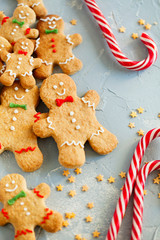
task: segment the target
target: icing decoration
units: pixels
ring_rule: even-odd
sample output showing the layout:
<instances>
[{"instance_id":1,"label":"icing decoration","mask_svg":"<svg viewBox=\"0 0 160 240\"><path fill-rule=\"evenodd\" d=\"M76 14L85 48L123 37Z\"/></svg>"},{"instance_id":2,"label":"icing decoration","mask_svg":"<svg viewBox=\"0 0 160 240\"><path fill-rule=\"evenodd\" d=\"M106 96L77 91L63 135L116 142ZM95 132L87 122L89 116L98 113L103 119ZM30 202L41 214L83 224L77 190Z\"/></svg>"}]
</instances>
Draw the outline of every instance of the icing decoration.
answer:
<instances>
[{"instance_id":1,"label":"icing decoration","mask_svg":"<svg viewBox=\"0 0 160 240\"><path fill-rule=\"evenodd\" d=\"M39 120L40 120L40 116L37 116L41 114L40 112L39 112L35 114L34 117L35 118L37 119L33 121L36 122Z\"/></svg>"},{"instance_id":2,"label":"icing decoration","mask_svg":"<svg viewBox=\"0 0 160 240\"><path fill-rule=\"evenodd\" d=\"M54 126L53 128L52 125L52 121L50 121L50 117L47 117L47 121L49 124L48 128L53 129L51 130L55 130Z\"/></svg>"},{"instance_id":3,"label":"icing decoration","mask_svg":"<svg viewBox=\"0 0 160 240\"><path fill-rule=\"evenodd\" d=\"M34 151L36 147L33 147L33 149L30 145L29 147L25 148L27 149L23 148L22 149L18 151L19 150L15 150L16 153L20 154L24 152L28 152L30 149L30 151Z\"/></svg>"},{"instance_id":4,"label":"icing decoration","mask_svg":"<svg viewBox=\"0 0 160 240\"><path fill-rule=\"evenodd\" d=\"M12 120L15 121L18 119L15 117L13 117Z\"/></svg>"},{"instance_id":5,"label":"icing decoration","mask_svg":"<svg viewBox=\"0 0 160 240\"><path fill-rule=\"evenodd\" d=\"M52 38L51 41L54 42L56 41Z\"/></svg>"},{"instance_id":6,"label":"icing decoration","mask_svg":"<svg viewBox=\"0 0 160 240\"><path fill-rule=\"evenodd\" d=\"M14 19L13 18L12 23L16 23L22 28L25 22L23 21L21 22L16 19Z\"/></svg>"},{"instance_id":7,"label":"icing decoration","mask_svg":"<svg viewBox=\"0 0 160 240\"><path fill-rule=\"evenodd\" d=\"M73 56L65 60L67 61L63 62L59 62L59 64L66 64L75 58L74 54Z\"/></svg>"},{"instance_id":8,"label":"icing decoration","mask_svg":"<svg viewBox=\"0 0 160 240\"><path fill-rule=\"evenodd\" d=\"M6 70L7 73L8 71L10 76L14 76L16 79L16 74L12 72L14 71L11 70Z\"/></svg>"},{"instance_id":9,"label":"icing decoration","mask_svg":"<svg viewBox=\"0 0 160 240\"><path fill-rule=\"evenodd\" d=\"M1 211L5 218L8 219L9 219L8 212L6 212L3 208Z\"/></svg>"},{"instance_id":10,"label":"icing decoration","mask_svg":"<svg viewBox=\"0 0 160 240\"><path fill-rule=\"evenodd\" d=\"M68 96L64 99L56 99L56 103L59 108L63 103L68 102L73 102L74 100L72 96Z\"/></svg>"},{"instance_id":11,"label":"icing decoration","mask_svg":"<svg viewBox=\"0 0 160 240\"><path fill-rule=\"evenodd\" d=\"M7 61L6 59L7 63L11 57L11 53L8 53L7 56Z\"/></svg>"},{"instance_id":12,"label":"icing decoration","mask_svg":"<svg viewBox=\"0 0 160 240\"><path fill-rule=\"evenodd\" d=\"M70 113L70 116L73 116L74 114L74 112L72 110Z\"/></svg>"},{"instance_id":13,"label":"icing decoration","mask_svg":"<svg viewBox=\"0 0 160 240\"><path fill-rule=\"evenodd\" d=\"M66 37L67 42L71 44L72 46L74 44L71 40L69 33Z\"/></svg>"},{"instance_id":14,"label":"icing decoration","mask_svg":"<svg viewBox=\"0 0 160 240\"><path fill-rule=\"evenodd\" d=\"M24 231L25 230L19 231L18 230L15 236L15 238L17 238L22 235L26 235L28 233L33 233L33 231L28 229L27 229Z\"/></svg>"},{"instance_id":15,"label":"icing decoration","mask_svg":"<svg viewBox=\"0 0 160 240\"><path fill-rule=\"evenodd\" d=\"M47 219L48 220L49 220L49 216L52 215L53 215L53 211L51 210L50 212L46 214L47 215L43 217L43 222L42 220L41 224L45 224ZM50 210L48 209L47 207L46 211Z\"/></svg>"},{"instance_id":16,"label":"icing decoration","mask_svg":"<svg viewBox=\"0 0 160 240\"><path fill-rule=\"evenodd\" d=\"M31 76L32 75L32 71L28 72L25 72L27 73L21 74L21 75L25 77L26 75Z\"/></svg>"},{"instance_id":17,"label":"icing decoration","mask_svg":"<svg viewBox=\"0 0 160 240\"><path fill-rule=\"evenodd\" d=\"M21 192L14 197L12 199L8 200L8 204L11 205L13 205L16 201L17 200L20 198L25 197L27 196L25 192L22 190Z\"/></svg>"},{"instance_id":18,"label":"icing decoration","mask_svg":"<svg viewBox=\"0 0 160 240\"><path fill-rule=\"evenodd\" d=\"M27 28L25 34L26 35L28 35L30 33L31 29L29 28Z\"/></svg>"},{"instance_id":19,"label":"icing decoration","mask_svg":"<svg viewBox=\"0 0 160 240\"><path fill-rule=\"evenodd\" d=\"M46 34L55 33L57 34L58 33L58 29L48 30L47 28L45 31Z\"/></svg>"},{"instance_id":20,"label":"icing decoration","mask_svg":"<svg viewBox=\"0 0 160 240\"><path fill-rule=\"evenodd\" d=\"M32 56L29 61L31 63L29 64L33 66L34 60Z\"/></svg>"},{"instance_id":21,"label":"icing decoration","mask_svg":"<svg viewBox=\"0 0 160 240\"><path fill-rule=\"evenodd\" d=\"M2 148L2 144L0 142L0 151Z\"/></svg>"},{"instance_id":22,"label":"icing decoration","mask_svg":"<svg viewBox=\"0 0 160 240\"><path fill-rule=\"evenodd\" d=\"M11 45L14 46L16 42L11 42Z\"/></svg>"},{"instance_id":23,"label":"icing decoration","mask_svg":"<svg viewBox=\"0 0 160 240\"><path fill-rule=\"evenodd\" d=\"M24 54L25 56L29 53L22 50L20 50L19 49L18 54Z\"/></svg>"},{"instance_id":24,"label":"icing decoration","mask_svg":"<svg viewBox=\"0 0 160 240\"><path fill-rule=\"evenodd\" d=\"M11 131L14 131L15 129L14 125L13 127L12 125L10 128Z\"/></svg>"},{"instance_id":25,"label":"icing decoration","mask_svg":"<svg viewBox=\"0 0 160 240\"><path fill-rule=\"evenodd\" d=\"M104 132L104 130L101 126L99 131L98 129L98 132L96 133L92 133L91 138L90 136L90 141L93 137L94 136L98 136L99 134Z\"/></svg>"},{"instance_id":26,"label":"icing decoration","mask_svg":"<svg viewBox=\"0 0 160 240\"><path fill-rule=\"evenodd\" d=\"M13 192L18 188L17 184L14 189L6 189L6 192ZM6 187L10 186L8 185L10 184L6 184Z\"/></svg>"},{"instance_id":27,"label":"icing decoration","mask_svg":"<svg viewBox=\"0 0 160 240\"><path fill-rule=\"evenodd\" d=\"M72 120L72 123L75 123L76 121L76 119L74 117Z\"/></svg>"},{"instance_id":28,"label":"icing decoration","mask_svg":"<svg viewBox=\"0 0 160 240\"><path fill-rule=\"evenodd\" d=\"M28 93L29 91L29 89L25 89L25 92Z\"/></svg>"},{"instance_id":29,"label":"icing decoration","mask_svg":"<svg viewBox=\"0 0 160 240\"><path fill-rule=\"evenodd\" d=\"M57 21L61 19L61 17L57 17L57 18L53 16L52 18L48 17L44 19L42 18L39 20L46 22L56 20Z\"/></svg>"},{"instance_id":30,"label":"icing decoration","mask_svg":"<svg viewBox=\"0 0 160 240\"><path fill-rule=\"evenodd\" d=\"M6 67L5 63L2 67L2 69L0 71L1 74L3 74L6 68Z\"/></svg>"},{"instance_id":31,"label":"icing decoration","mask_svg":"<svg viewBox=\"0 0 160 240\"><path fill-rule=\"evenodd\" d=\"M14 90L17 91L18 91L18 87L15 87Z\"/></svg>"},{"instance_id":32,"label":"icing decoration","mask_svg":"<svg viewBox=\"0 0 160 240\"><path fill-rule=\"evenodd\" d=\"M63 147L65 145L71 146L72 145L78 146L79 144L83 149L84 147L84 146L81 141L78 141L77 144L74 140L70 143L67 141L66 141L60 146Z\"/></svg>"},{"instance_id":33,"label":"icing decoration","mask_svg":"<svg viewBox=\"0 0 160 240\"><path fill-rule=\"evenodd\" d=\"M48 62L45 60L44 62L41 58L42 63L43 63L48 66L48 65L52 65L52 62Z\"/></svg>"},{"instance_id":34,"label":"icing decoration","mask_svg":"<svg viewBox=\"0 0 160 240\"><path fill-rule=\"evenodd\" d=\"M80 128L80 126L78 124L76 127L76 130L79 130Z\"/></svg>"},{"instance_id":35,"label":"icing decoration","mask_svg":"<svg viewBox=\"0 0 160 240\"><path fill-rule=\"evenodd\" d=\"M20 98L17 97L15 93L14 98L17 100L21 100L25 97L23 96Z\"/></svg>"},{"instance_id":36,"label":"icing decoration","mask_svg":"<svg viewBox=\"0 0 160 240\"><path fill-rule=\"evenodd\" d=\"M88 104L88 107L92 107L93 109L94 111L95 109L95 103L91 104L91 102L90 101L86 101L84 97L82 99L83 102Z\"/></svg>"},{"instance_id":37,"label":"icing decoration","mask_svg":"<svg viewBox=\"0 0 160 240\"><path fill-rule=\"evenodd\" d=\"M63 93L59 93L57 92L58 95L61 96L65 95L65 90L64 88Z\"/></svg>"},{"instance_id":38,"label":"icing decoration","mask_svg":"<svg viewBox=\"0 0 160 240\"><path fill-rule=\"evenodd\" d=\"M53 49L53 53L56 53L56 51L57 50Z\"/></svg>"},{"instance_id":39,"label":"icing decoration","mask_svg":"<svg viewBox=\"0 0 160 240\"><path fill-rule=\"evenodd\" d=\"M7 20L8 19L10 18L7 16L3 18L1 24L2 26Z\"/></svg>"},{"instance_id":40,"label":"icing decoration","mask_svg":"<svg viewBox=\"0 0 160 240\"><path fill-rule=\"evenodd\" d=\"M14 113L17 114L18 112L17 108L16 110L15 108Z\"/></svg>"},{"instance_id":41,"label":"icing decoration","mask_svg":"<svg viewBox=\"0 0 160 240\"><path fill-rule=\"evenodd\" d=\"M40 43L40 39L39 37L36 41L35 51L34 49L35 52L37 50Z\"/></svg>"},{"instance_id":42,"label":"icing decoration","mask_svg":"<svg viewBox=\"0 0 160 240\"><path fill-rule=\"evenodd\" d=\"M34 193L40 198L44 198L44 196L39 194L40 192L41 191L37 191L34 187Z\"/></svg>"},{"instance_id":43,"label":"icing decoration","mask_svg":"<svg viewBox=\"0 0 160 240\"><path fill-rule=\"evenodd\" d=\"M22 104L22 105L11 103L9 105L10 108L18 108L16 107L23 108L25 110L27 110L27 104Z\"/></svg>"},{"instance_id":44,"label":"icing decoration","mask_svg":"<svg viewBox=\"0 0 160 240\"><path fill-rule=\"evenodd\" d=\"M34 7L39 5L40 3L39 1L38 3L34 3L32 6L33 9Z\"/></svg>"},{"instance_id":45,"label":"icing decoration","mask_svg":"<svg viewBox=\"0 0 160 240\"><path fill-rule=\"evenodd\" d=\"M17 6L22 6L27 7L29 6L24 4L24 3L21 3L17 4ZM29 0L29 1L30 1L31 0Z\"/></svg>"}]
</instances>

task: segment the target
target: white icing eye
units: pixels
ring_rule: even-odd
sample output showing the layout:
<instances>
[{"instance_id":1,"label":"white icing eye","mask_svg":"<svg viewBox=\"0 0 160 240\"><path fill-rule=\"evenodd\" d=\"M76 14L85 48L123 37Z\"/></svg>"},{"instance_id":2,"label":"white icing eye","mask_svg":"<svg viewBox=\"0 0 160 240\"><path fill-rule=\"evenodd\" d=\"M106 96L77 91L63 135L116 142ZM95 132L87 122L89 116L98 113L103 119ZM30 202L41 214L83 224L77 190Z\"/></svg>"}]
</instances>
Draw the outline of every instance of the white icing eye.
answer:
<instances>
[{"instance_id":1,"label":"white icing eye","mask_svg":"<svg viewBox=\"0 0 160 240\"><path fill-rule=\"evenodd\" d=\"M76 119L74 117L72 120L72 123L75 123L76 121Z\"/></svg>"},{"instance_id":2,"label":"white icing eye","mask_svg":"<svg viewBox=\"0 0 160 240\"><path fill-rule=\"evenodd\" d=\"M59 83L61 87L62 86L65 84L62 82Z\"/></svg>"},{"instance_id":3,"label":"white icing eye","mask_svg":"<svg viewBox=\"0 0 160 240\"><path fill-rule=\"evenodd\" d=\"M48 22L49 25L51 25L51 22Z\"/></svg>"},{"instance_id":4,"label":"white icing eye","mask_svg":"<svg viewBox=\"0 0 160 240\"><path fill-rule=\"evenodd\" d=\"M17 114L18 112L17 108L16 110L15 108L14 113Z\"/></svg>"},{"instance_id":5,"label":"white icing eye","mask_svg":"<svg viewBox=\"0 0 160 240\"><path fill-rule=\"evenodd\" d=\"M27 41L26 46L28 46L28 42Z\"/></svg>"},{"instance_id":6,"label":"white icing eye","mask_svg":"<svg viewBox=\"0 0 160 240\"><path fill-rule=\"evenodd\" d=\"M15 184L15 181L13 179L12 184Z\"/></svg>"},{"instance_id":7,"label":"white icing eye","mask_svg":"<svg viewBox=\"0 0 160 240\"><path fill-rule=\"evenodd\" d=\"M29 93L29 89L25 89L26 94L28 91Z\"/></svg>"},{"instance_id":8,"label":"white icing eye","mask_svg":"<svg viewBox=\"0 0 160 240\"><path fill-rule=\"evenodd\" d=\"M19 11L22 13L24 13L24 11Z\"/></svg>"},{"instance_id":9,"label":"white icing eye","mask_svg":"<svg viewBox=\"0 0 160 240\"><path fill-rule=\"evenodd\" d=\"M29 13L25 14L28 16L29 16Z\"/></svg>"},{"instance_id":10,"label":"white icing eye","mask_svg":"<svg viewBox=\"0 0 160 240\"><path fill-rule=\"evenodd\" d=\"M74 112L72 110L70 113L70 116L73 116L74 114Z\"/></svg>"},{"instance_id":11,"label":"white icing eye","mask_svg":"<svg viewBox=\"0 0 160 240\"><path fill-rule=\"evenodd\" d=\"M27 208L24 208L24 211L27 211Z\"/></svg>"},{"instance_id":12,"label":"white icing eye","mask_svg":"<svg viewBox=\"0 0 160 240\"><path fill-rule=\"evenodd\" d=\"M55 21L51 22L54 24L55 24Z\"/></svg>"},{"instance_id":13,"label":"white icing eye","mask_svg":"<svg viewBox=\"0 0 160 240\"><path fill-rule=\"evenodd\" d=\"M57 89L57 86L55 85L52 87L55 89Z\"/></svg>"},{"instance_id":14,"label":"white icing eye","mask_svg":"<svg viewBox=\"0 0 160 240\"><path fill-rule=\"evenodd\" d=\"M17 91L18 91L18 87L15 87L14 90Z\"/></svg>"},{"instance_id":15,"label":"white icing eye","mask_svg":"<svg viewBox=\"0 0 160 240\"><path fill-rule=\"evenodd\" d=\"M9 187L9 184L7 182L6 187Z\"/></svg>"},{"instance_id":16,"label":"white icing eye","mask_svg":"<svg viewBox=\"0 0 160 240\"><path fill-rule=\"evenodd\" d=\"M20 43L23 45L24 45L24 42Z\"/></svg>"},{"instance_id":17,"label":"white icing eye","mask_svg":"<svg viewBox=\"0 0 160 240\"><path fill-rule=\"evenodd\" d=\"M21 202L20 205L24 205L24 202Z\"/></svg>"},{"instance_id":18,"label":"white icing eye","mask_svg":"<svg viewBox=\"0 0 160 240\"><path fill-rule=\"evenodd\" d=\"M79 124L78 126L77 124L76 129L79 130L80 128Z\"/></svg>"}]
</instances>

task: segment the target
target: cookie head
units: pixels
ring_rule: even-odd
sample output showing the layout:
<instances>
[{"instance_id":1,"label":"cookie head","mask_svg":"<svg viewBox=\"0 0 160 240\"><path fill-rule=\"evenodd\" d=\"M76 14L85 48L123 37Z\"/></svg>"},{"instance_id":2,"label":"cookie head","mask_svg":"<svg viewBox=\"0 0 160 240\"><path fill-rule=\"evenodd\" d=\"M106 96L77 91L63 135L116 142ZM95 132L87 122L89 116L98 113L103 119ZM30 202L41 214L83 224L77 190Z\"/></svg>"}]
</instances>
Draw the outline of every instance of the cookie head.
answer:
<instances>
[{"instance_id":1,"label":"cookie head","mask_svg":"<svg viewBox=\"0 0 160 240\"><path fill-rule=\"evenodd\" d=\"M24 21L25 24L29 24L29 25L33 24L36 20L36 16L34 11L30 8L27 6L20 6L16 8L13 14L13 18L14 18L21 22Z\"/></svg>"},{"instance_id":2,"label":"cookie head","mask_svg":"<svg viewBox=\"0 0 160 240\"><path fill-rule=\"evenodd\" d=\"M18 194L22 191L26 190L26 188L27 188L25 179L21 175L17 174L10 174L1 179L0 184L0 199L3 203L6 202Z\"/></svg>"},{"instance_id":3,"label":"cookie head","mask_svg":"<svg viewBox=\"0 0 160 240\"><path fill-rule=\"evenodd\" d=\"M28 106L33 107L31 106L36 107L39 101L39 90L37 86L35 86L31 89L25 89L20 85L19 81L15 81L13 85L10 87L3 87L1 95L1 104L6 107L10 105L10 103L18 104L20 105L25 104Z\"/></svg>"},{"instance_id":4,"label":"cookie head","mask_svg":"<svg viewBox=\"0 0 160 240\"><path fill-rule=\"evenodd\" d=\"M26 55L31 55L33 53L34 49L34 45L32 41L26 38L21 38L23 39L19 39L16 43L15 42L14 49L13 48L14 52L18 54L20 52L18 51L22 51L24 53L24 57Z\"/></svg>"},{"instance_id":5,"label":"cookie head","mask_svg":"<svg viewBox=\"0 0 160 240\"><path fill-rule=\"evenodd\" d=\"M64 22L62 18L56 15L48 15L45 17L41 18L37 25L37 27L40 33L43 34L47 32L48 33L53 33L58 30L58 33L62 33L64 28Z\"/></svg>"},{"instance_id":6,"label":"cookie head","mask_svg":"<svg viewBox=\"0 0 160 240\"><path fill-rule=\"evenodd\" d=\"M74 98L77 96L76 91L76 86L72 78L65 74L54 74L45 80L42 85L40 91L40 95L45 104L49 107L47 108L52 108L52 106L56 104L56 99L64 99L69 96L71 96Z\"/></svg>"}]
</instances>

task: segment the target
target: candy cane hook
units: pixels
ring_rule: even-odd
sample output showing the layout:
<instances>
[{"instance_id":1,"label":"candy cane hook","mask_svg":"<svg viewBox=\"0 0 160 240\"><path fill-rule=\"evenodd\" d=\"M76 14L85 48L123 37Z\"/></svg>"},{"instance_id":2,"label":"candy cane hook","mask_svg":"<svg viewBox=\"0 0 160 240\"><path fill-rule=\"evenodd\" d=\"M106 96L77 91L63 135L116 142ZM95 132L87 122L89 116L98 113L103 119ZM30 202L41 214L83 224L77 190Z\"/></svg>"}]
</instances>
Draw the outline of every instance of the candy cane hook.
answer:
<instances>
[{"instance_id":1,"label":"candy cane hook","mask_svg":"<svg viewBox=\"0 0 160 240\"><path fill-rule=\"evenodd\" d=\"M153 129L148 132L142 137L137 146L133 155L133 156L125 182L124 186L117 204L111 223L106 237L106 240L115 240L117 237L126 209L131 195L141 163L144 153L151 141L158 137L160 137L160 128L156 128L158 129Z\"/></svg>"},{"instance_id":2,"label":"candy cane hook","mask_svg":"<svg viewBox=\"0 0 160 240\"><path fill-rule=\"evenodd\" d=\"M140 240L141 238L142 227L143 219L143 209L144 201L143 203L144 192L144 188L147 177L151 172L156 170L160 170L160 160L154 160L156 161L152 161L143 166L139 172L137 177L135 186L134 191L133 211L133 220L132 225L131 240Z\"/></svg>"},{"instance_id":3,"label":"candy cane hook","mask_svg":"<svg viewBox=\"0 0 160 240\"><path fill-rule=\"evenodd\" d=\"M157 57L157 51L158 53L157 47L155 43L151 37L147 34L146 33L142 33L141 38L140 38L148 50L148 54L147 58L141 61L134 61L127 58L122 52L120 48L107 21L100 9L96 3L95 0L84 0L86 4L93 16L96 20L98 24L101 29L106 40L112 53L117 61L124 67L130 70L138 71L143 70L148 68L156 61Z\"/></svg>"}]
</instances>

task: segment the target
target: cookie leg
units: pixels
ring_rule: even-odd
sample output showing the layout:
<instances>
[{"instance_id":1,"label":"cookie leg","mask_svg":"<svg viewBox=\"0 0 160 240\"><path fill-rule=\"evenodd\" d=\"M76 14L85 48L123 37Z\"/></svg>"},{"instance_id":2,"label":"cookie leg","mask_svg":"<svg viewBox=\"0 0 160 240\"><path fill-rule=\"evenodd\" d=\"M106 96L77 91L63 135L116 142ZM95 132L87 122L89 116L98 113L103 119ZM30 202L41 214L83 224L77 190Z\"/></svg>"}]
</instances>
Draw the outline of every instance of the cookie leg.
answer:
<instances>
[{"instance_id":1,"label":"cookie leg","mask_svg":"<svg viewBox=\"0 0 160 240\"><path fill-rule=\"evenodd\" d=\"M14 73L10 70L10 72L8 71L6 71L1 75L0 80L1 83L6 86L11 86L13 83L16 77L16 74Z\"/></svg>"},{"instance_id":2,"label":"cookie leg","mask_svg":"<svg viewBox=\"0 0 160 240\"><path fill-rule=\"evenodd\" d=\"M106 129L104 128L100 125L99 127L95 128L95 129L88 140L93 150L98 153L102 155L104 155L109 153L113 151L116 147L118 143L116 136L111 133Z\"/></svg>"},{"instance_id":3,"label":"cookie leg","mask_svg":"<svg viewBox=\"0 0 160 240\"><path fill-rule=\"evenodd\" d=\"M40 226L45 230L49 232L56 232L60 230L62 226L62 224L63 218L61 214L57 212L55 212L49 209L47 209L48 211L47 210L45 217L44 215L44 220L47 215L48 217L48 218L45 222L45 220L40 223ZM48 212L48 216L47 214Z\"/></svg>"},{"instance_id":4,"label":"cookie leg","mask_svg":"<svg viewBox=\"0 0 160 240\"><path fill-rule=\"evenodd\" d=\"M82 63L78 58L74 57L74 59L68 60L71 58L66 59L66 63L65 64L59 63L59 65L64 73L70 75L71 75L81 70L82 66Z\"/></svg>"},{"instance_id":5,"label":"cookie leg","mask_svg":"<svg viewBox=\"0 0 160 240\"><path fill-rule=\"evenodd\" d=\"M85 153L83 148L79 145L75 146L76 145L64 145L59 147L59 161L61 165L67 168L74 168L79 167L83 165L85 161Z\"/></svg>"},{"instance_id":6,"label":"cookie leg","mask_svg":"<svg viewBox=\"0 0 160 240\"><path fill-rule=\"evenodd\" d=\"M43 4L41 3L37 5L35 3L34 7L32 7L35 12L38 19L47 15L47 11Z\"/></svg>"},{"instance_id":7,"label":"cookie leg","mask_svg":"<svg viewBox=\"0 0 160 240\"><path fill-rule=\"evenodd\" d=\"M52 73L53 71L53 64L47 63L42 63L42 65L34 71L34 76L39 79L43 79L42 80L49 77Z\"/></svg>"},{"instance_id":8,"label":"cookie leg","mask_svg":"<svg viewBox=\"0 0 160 240\"><path fill-rule=\"evenodd\" d=\"M14 240L36 240L36 239L35 235L34 230L26 229L20 230L16 229L15 231L15 235Z\"/></svg>"},{"instance_id":9,"label":"cookie leg","mask_svg":"<svg viewBox=\"0 0 160 240\"><path fill-rule=\"evenodd\" d=\"M25 75L27 76L21 76L19 77L21 84L23 88L32 88L36 83L35 78L31 75L32 76Z\"/></svg>"},{"instance_id":10,"label":"cookie leg","mask_svg":"<svg viewBox=\"0 0 160 240\"><path fill-rule=\"evenodd\" d=\"M1 60L0 61L0 76L3 74L6 68L6 65L3 64Z\"/></svg>"},{"instance_id":11,"label":"cookie leg","mask_svg":"<svg viewBox=\"0 0 160 240\"><path fill-rule=\"evenodd\" d=\"M43 162L43 156L40 150L37 145L33 144L35 145L31 146L31 142L30 144L29 142L27 147L22 147L22 148L18 146L17 147L14 151L14 153L17 163L22 170L26 172L32 172L40 168Z\"/></svg>"}]
</instances>

